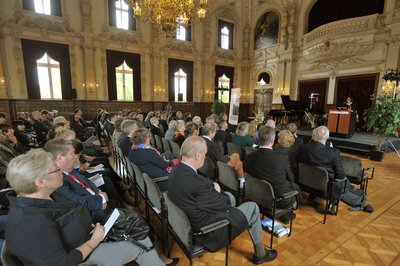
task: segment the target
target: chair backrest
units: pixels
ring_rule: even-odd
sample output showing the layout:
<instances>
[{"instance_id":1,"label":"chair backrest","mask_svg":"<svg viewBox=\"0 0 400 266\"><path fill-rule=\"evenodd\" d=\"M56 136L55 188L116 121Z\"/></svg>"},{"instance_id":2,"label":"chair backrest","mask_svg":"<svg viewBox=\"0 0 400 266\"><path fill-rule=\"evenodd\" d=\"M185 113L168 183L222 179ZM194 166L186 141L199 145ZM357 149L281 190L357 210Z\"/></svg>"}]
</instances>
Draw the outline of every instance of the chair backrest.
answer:
<instances>
[{"instance_id":1,"label":"chair backrest","mask_svg":"<svg viewBox=\"0 0 400 266\"><path fill-rule=\"evenodd\" d=\"M299 175L298 182L301 184L306 186L317 190L320 191L326 192L328 189L329 176L327 170L321 167L313 166L308 165L303 163L299 163Z\"/></svg>"},{"instance_id":2,"label":"chair backrest","mask_svg":"<svg viewBox=\"0 0 400 266\"><path fill-rule=\"evenodd\" d=\"M180 148L178 144L176 142L169 140L170 146L173 154L175 158L176 158L180 159L181 157L180 152Z\"/></svg>"},{"instance_id":3,"label":"chair backrest","mask_svg":"<svg viewBox=\"0 0 400 266\"><path fill-rule=\"evenodd\" d=\"M161 200L162 194L158 186L154 180L149 177L146 173L143 173L143 177L146 184L147 191L147 195L149 202L150 200L151 205L155 207L161 212L162 208Z\"/></svg>"},{"instance_id":4,"label":"chair backrest","mask_svg":"<svg viewBox=\"0 0 400 266\"><path fill-rule=\"evenodd\" d=\"M165 129L163 125L161 124L159 124L160 131L164 136L165 132Z\"/></svg>"},{"instance_id":5,"label":"chair backrest","mask_svg":"<svg viewBox=\"0 0 400 266\"><path fill-rule=\"evenodd\" d=\"M166 192L164 192L163 195L164 200L167 207L168 213L168 222L175 234L180 240L185 247L189 250L190 244L190 239L191 225L185 213L171 201L170 200Z\"/></svg>"},{"instance_id":6,"label":"chair backrest","mask_svg":"<svg viewBox=\"0 0 400 266\"><path fill-rule=\"evenodd\" d=\"M160 136L158 135L154 135L155 143L157 151L158 149L160 152L164 152L162 141Z\"/></svg>"},{"instance_id":7,"label":"chair backrest","mask_svg":"<svg viewBox=\"0 0 400 266\"><path fill-rule=\"evenodd\" d=\"M237 174L237 171L232 167L220 161L217 161L218 173L218 181L225 186L234 191L238 191L238 187L239 181Z\"/></svg>"},{"instance_id":8,"label":"chair backrest","mask_svg":"<svg viewBox=\"0 0 400 266\"><path fill-rule=\"evenodd\" d=\"M215 164L210 157L206 156L204 162L203 166L200 168L198 170L200 174L206 177L208 177L214 180L216 176L216 168Z\"/></svg>"},{"instance_id":9,"label":"chair backrest","mask_svg":"<svg viewBox=\"0 0 400 266\"><path fill-rule=\"evenodd\" d=\"M362 169L362 162L360 159L347 156L342 156L341 154L341 156L343 167L346 177L354 178L359 180L361 179Z\"/></svg>"},{"instance_id":10,"label":"chair backrest","mask_svg":"<svg viewBox=\"0 0 400 266\"><path fill-rule=\"evenodd\" d=\"M214 139L214 141L218 146L220 150L221 150L224 155L225 153L224 142L222 141L215 141Z\"/></svg>"},{"instance_id":11,"label":"chair backrest","mask_svg":"<svg viewBox=\"0 0 400 266\"><path fill-rule=\"evenodd\" d=\"M132 182L135 182L135 173L131 162L129 158L125 156L126 166L127 173L129 178L130 178Z\"/></svg>"},{"instance_id":12,"label":"chair backrest","mask_svg":"<svg viewBox=\"0 0 400 266\"><path fill-rule=\"evenodd\" d=\"M143 174L141 170L138 166L131 162L131 164L133 168L135 174L135 178L136 182L140 189L144 194L145 190L145 184Z\"/></svg>"},{"instance_id":13,"label":"chair backrest","mask_svg":"<svg viewBox=\"0 0 400 266\"><path fill-rule=\"evenodd\" d=\"M166 152L168 151L172 152L172 151L169 140L165 138L162 138L163 149L165 153Z\"/></svg>"},{"instance_id":14,"label":"chair backrest","mask_svg":"<svg viewBox=\"0 0 400 266\"><path fill-rule=\"evenodd\" d=\"M252 147L245 147L245 154L246 156L251 153L256 151L256 149Z\"/></svg>"},{"instance_id":15,"label":"chair backrest","mask_svg":"<svg viewBox=\"0 0 400 266\"><path fill-rule=\"evenodd\" d=\"M240 146L238 144L230 142L227 142L228 155L232 155L234 153L238 153L240 157L242 156L242 152Z\"/></svg>"},{"instance_id":16,"label":"chair backrest","mask_svg":"<svg viewBox=\"0 0 400 266\"><path fill-rule=\"evenodd\" d=\"M274 198L275 198L274 191L272 186L268 181L252 177L252 176L247 173L245 173L245 181L246 185L245 194L246 198L258 204L259 206L267 209L272 210Z\"/></svg>"},{"instance_id":17,"label":"chair backrest","mask_svg":"<svg viewBox=\"0 0 400 266\"><path fill-rule=\"evenodd\" d=\"M156 144L154 135L150 132L151 144L152 147L156 148Z\"/></svg>"}]
</instances>

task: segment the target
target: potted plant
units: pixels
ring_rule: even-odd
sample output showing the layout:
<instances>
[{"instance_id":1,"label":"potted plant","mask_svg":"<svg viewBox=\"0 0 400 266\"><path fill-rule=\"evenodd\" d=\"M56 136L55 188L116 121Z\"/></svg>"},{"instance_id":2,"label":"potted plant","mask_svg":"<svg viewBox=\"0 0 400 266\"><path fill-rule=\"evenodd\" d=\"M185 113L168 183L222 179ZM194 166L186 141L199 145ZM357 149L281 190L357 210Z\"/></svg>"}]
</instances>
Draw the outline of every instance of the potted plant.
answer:
<instances>
[{"instance_id":1,"label":"potted plant","mask_svg":"<svg viewBox=\"0 0 400 266\"><path fill-rule=\"evenodd\" d=\"M218 114L225 112L226 108L225 102L224 104L223 102L216 99L216 101L215 99L211 106L211 110L212 114L220 115Z\"/></svg>"},{"instance_id":2,"label":"potted plant","mask_svg":"<svg viewBox=\"0 0 400 266\"><path fill-rule=\"evenodd\" d=\"M371 160L375 155L378 156L376 159L382 159L383 155L382 149L382 145L387 137L392 136L399 136L398 128L400 124L400 100L395 97L386 94L377 97L375 104L370 108L365 111L365 116L366 126L368 130L372 130L373 134L378 135L378 142L377 151L371 151Z\"/></svg>"}]
</instances>

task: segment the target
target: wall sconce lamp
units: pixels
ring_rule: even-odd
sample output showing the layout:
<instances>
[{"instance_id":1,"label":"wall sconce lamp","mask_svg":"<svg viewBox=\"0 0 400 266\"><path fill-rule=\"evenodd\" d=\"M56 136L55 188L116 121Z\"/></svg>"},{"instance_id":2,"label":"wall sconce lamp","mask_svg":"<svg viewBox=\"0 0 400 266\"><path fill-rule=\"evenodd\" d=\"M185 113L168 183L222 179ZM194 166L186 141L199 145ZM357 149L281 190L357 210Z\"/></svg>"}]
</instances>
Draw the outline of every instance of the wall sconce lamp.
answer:
<instances>
[{"instance_id":1,"label":"wall sconce lamp","mask_svg":"<svg viewBox=\"0 0 400 266\"><path fill-rule=\"evenodd\" d=\"M248 92L244 92L240 94L241 98L244 99L249 99L250 97L250 93Z\"/></svg>"},{"instance_id":2,"label":"wall sconce lamp","mask_svg":"<svg viewBox=\"0 0 400 266\"><path fill-rule=\"evenodd\" d=\"M214 99L214 97L215 91L213 90L206 90L205 93L206 99Z\"/></svg>"},{"instance_id":3,"label":"wall sconce lamp","mask_svg":"<svg viewBox=\"0 0 400 266\"><path fill-rule=\"evenodd\" d=\"M285 95L286 93L286 89L284 88L277 88L275 91L275 95L278 96Z\"/></svg>"},{"instance_id":4,"label":"wall sconce lamp","mask_svg":"<svg viewBox=\"0 0 400 266\"><path fill-rule=\"evenodd\" d=\"M5 88L7 83L7 77L0 77L0 86L1 88Z\"/></svg>"},{"instance_id":5,"label":"wall sconce lamp","mask_svg":"<svg viewBox=\"0 0 400 266\"><path fill-rule=\"evenodd\" d=\"M87 89L88 91L93 92L98 88L98 83L94 81L92 82L87 82L87 81L83 83L82 86L82 87Z\"/></svg>"},{"instance_id":6,"label":"wall sconce lamp","mask_svg":"<svg viewBox=\"0 0 400 266\"><path fill-rule=\"evenodd\" d=\"M158 96L163 95L164 95L165 91L165 89L163 89L159 86L155 86L154 89L154 94Z\"/></svg>"}]
</instances>

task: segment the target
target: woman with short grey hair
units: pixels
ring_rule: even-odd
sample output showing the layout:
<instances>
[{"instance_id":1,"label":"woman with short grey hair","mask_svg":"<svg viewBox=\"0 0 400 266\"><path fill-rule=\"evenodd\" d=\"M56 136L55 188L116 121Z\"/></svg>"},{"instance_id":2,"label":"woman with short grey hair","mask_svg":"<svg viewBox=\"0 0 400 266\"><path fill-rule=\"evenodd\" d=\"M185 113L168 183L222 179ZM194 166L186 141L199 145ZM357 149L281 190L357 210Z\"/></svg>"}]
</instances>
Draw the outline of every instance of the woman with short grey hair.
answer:
<instances>
[{"instance_id":1,"label":"woman with short grey hair","mask_svg":"<svg viewBox=\"0 0 400 266\"><path fill-rule=\"evenodd\" d=\"M61 171L54 162L52 154L41 149L34 149L11 160L7 172L7 179L15 192L9 196L10 206L6 227L6 257L12 257L14 261L18 260L22 265L77 265L83 262L89 265L123 265L135 260L141 265L164 265L154 249L148 252L127 241L106 242L102 243L105 234L103 226L98 223L93 227L90 215L86 208L69 200L62 195L54 191L63 185L63 176ZM139 241L147 246L151 246L150 238Z\"/></svg>"}]
</instances>

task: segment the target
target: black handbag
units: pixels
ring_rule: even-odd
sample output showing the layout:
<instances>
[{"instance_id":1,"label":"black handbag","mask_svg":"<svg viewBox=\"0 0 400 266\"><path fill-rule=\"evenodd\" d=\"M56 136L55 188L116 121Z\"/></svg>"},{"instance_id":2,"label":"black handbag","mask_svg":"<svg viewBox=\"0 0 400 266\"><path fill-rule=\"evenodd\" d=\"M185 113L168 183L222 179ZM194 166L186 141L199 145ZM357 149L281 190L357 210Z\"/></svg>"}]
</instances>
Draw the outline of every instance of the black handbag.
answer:
<instances>
[{"instance_id":1,"label":"black handbag","mask_svg":"<svg viewBox=\"0 0 400 266\"><path fill-rule=\"evenodd\" d=\"M107 235L107 241L129 241L139 247L143 249L147 252L154 248L154 245L147 247L143 244L137 240L142 240L149 236L150 228L146 221L143 218L140 213L134 210L120 208L119 211L120 215L110 230Z\"/></svg>"}]
</instances>

